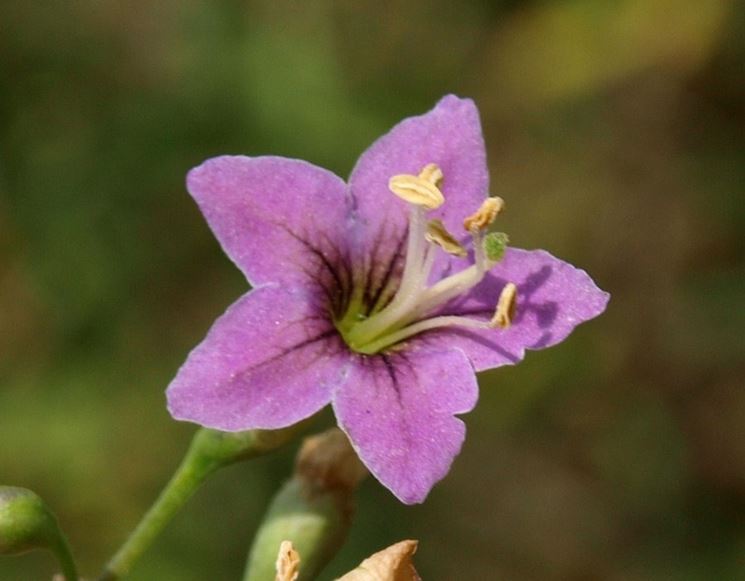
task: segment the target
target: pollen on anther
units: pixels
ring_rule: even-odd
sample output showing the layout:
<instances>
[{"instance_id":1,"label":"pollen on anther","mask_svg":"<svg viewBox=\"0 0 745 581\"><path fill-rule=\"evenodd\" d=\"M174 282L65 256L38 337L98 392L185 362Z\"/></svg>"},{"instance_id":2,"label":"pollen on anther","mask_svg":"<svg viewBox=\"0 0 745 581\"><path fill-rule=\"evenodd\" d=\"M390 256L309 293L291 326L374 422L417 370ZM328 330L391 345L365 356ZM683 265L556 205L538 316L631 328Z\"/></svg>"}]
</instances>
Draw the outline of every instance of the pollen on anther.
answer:
<instances>
[{"instance_id":1,"label":"pollen on anther","mask_svg":"<svg viewBox=\"0 0 745 581\"><path fill-rule=\"evenodd\" d=\"M478 230L483 230L490 225L504 208L504 200L499 197L488 197L482 203L478 210L473 214L464 219L463 226L467 231Z\"/></svg>"},{"instance_id":2,"label":"pollen on anther","mask_svg":"<svg viewBox=\"0 0 745 581\"><path fill-rule=\"evenodd\" d=\"M438 219L428 221L427 230L425 234L425 239L429 242L437 245L449 254L460 257L467 257L467 251L448 231L442 221Z\"/></svg>"},{"instance_id":3,"label":"pollen on anther","mask_svg":"<svg viewBox=\"0 0 745 581\"><path fill-rule=\"evenodd\" d=\"M510 327L515 314L517 302L517 286L513 283L507 283L501 292L499 298L495 312L490 322L490 326L506 329Z\"/></svg>"},{"instance_id":4,"label":"pollen on anther","mask_svg":"<svg viewBox=\"0 0 745 581\"><path fill-rule=\"evenodd\" d=\"M395 194L407 202L415 205L422 206L430 210L435 209L442 205L445 201L442 193L435 184L418 176L407 174L399 174L390 178L389 183L389 189Z\"/></svg>"},{"instance_id":5,"label":"pollen on anther","mask_svg":"<svg viewBox=\"0 0 745 581\"><path fill-rule=\"evenodd\" d=\"M440 187L444 176L442 171L438 165L434 163L428 163L420 172L418 177L428 182L433 184L438 187Z\"/></svg>"}]
</instances>

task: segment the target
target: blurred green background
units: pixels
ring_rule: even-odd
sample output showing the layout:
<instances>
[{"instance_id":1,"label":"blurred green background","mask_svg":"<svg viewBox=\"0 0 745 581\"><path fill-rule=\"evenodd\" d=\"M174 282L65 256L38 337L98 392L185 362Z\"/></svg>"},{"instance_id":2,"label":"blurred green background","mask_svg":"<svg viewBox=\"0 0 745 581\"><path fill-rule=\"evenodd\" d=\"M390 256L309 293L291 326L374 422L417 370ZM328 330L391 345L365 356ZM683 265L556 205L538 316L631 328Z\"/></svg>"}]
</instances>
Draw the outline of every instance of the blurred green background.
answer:
<instances>
[{"instance_id":1,"label":"blurred green background","mask_svg":"<svg viewBox=\"0 0 745 581\"><path fill-rule=\"evenodd\" d=\"M480 406L466 418L470 435L450 474L422 506L404 507L372 479L363 484L352 537L324 575L330 579L385 545L407 537L422 540L416 561L424 579L567 580L745 580L745 240L745 82L745 4L731 0L404 1L398 0L318 1L33 0L0 4L0 482L34 488L57 510L87 578L94 575L148 507L184 452L195 427L169 419L162 390L217 315L247 288L239 272L223 255L183 186L187 169L221 153L274 154L303 158L346 176L364 147L404 116L425 112L446 92L473 97L481 109L494 192L510 205L502 223L517 247L544 248L586 269L613 296L606 315L579 328L562 346L529 355L521 365L483 374ZM137 566L131 580L239 579L250 538L273 491L290 470L293 450L225 470L210 480ZM49 556L0 557L0 580L49 579L55 567Z\"/></svg>"}]
</instances>

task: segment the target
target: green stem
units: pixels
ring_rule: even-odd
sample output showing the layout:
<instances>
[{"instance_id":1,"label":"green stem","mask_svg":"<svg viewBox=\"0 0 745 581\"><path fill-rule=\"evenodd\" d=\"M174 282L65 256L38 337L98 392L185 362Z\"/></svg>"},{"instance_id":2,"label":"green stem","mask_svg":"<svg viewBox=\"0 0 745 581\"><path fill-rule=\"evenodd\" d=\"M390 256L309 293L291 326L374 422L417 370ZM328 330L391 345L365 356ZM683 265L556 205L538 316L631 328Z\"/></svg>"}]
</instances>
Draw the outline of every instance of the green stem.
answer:
<instances>
[{"instance_id":1,"label":"green stem","mask_svg":"<svg viewBox=\"0 0 745 581\"><path fill-rule=\"evenodd\" d=\"M211 472L218 468L211 462L206 462L193 452L192 447L172 477L151 508L145 515L131 535L109 562L104 573L99 579L109 581L121 578L130 571L135 561L141 556L167 524L182 507Z\"/></svg>"},{"instance_id":2,"label":"green stem","mask_svg":"<svg viewBox=\"0 0 745 581\"><path fill-rule=\"evenodd\" d=\"M306 427L306 421L287 428L273 431L255 430L245 432L227 433L203 428L197 432L182 462L153 505L126 541L106 566L98 581L115 581L129 573L134 564L150 545L173 517L185 504L209 475L223 466L268 453L292 439L295 435Z\"/></svg>"},{"instance_id":3,"label":"green stem","mask_svg":"<svg viewBox=\"0 0 745 581\"><path fill-rule=\"evenodd\" d=\"M59 563L63 575L66 581L78 581L78 575L74 559L68 541L60 529L59 535L50 546L50 550L54 553Z\"/></svg>"}]
</instances>

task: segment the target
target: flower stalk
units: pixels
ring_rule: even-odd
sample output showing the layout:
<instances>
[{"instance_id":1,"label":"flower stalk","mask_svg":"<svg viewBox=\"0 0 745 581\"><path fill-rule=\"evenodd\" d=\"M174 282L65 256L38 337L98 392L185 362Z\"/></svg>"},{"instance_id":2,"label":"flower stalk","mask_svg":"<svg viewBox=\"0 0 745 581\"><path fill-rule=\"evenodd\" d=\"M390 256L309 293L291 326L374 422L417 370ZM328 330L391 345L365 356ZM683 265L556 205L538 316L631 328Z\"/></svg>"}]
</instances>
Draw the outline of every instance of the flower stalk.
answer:
<instances>
[{"instance_id":1,"label":"flower stalk","mask_svg":"<svg viewBox=\"0 0 745 581\"><path fill-rule=\"evenodd\" d=\"M172 477L152 506L123 545L111 559L97 581L114 581L127 575L135 563L175 515L186 503L206 479L219 468L244 460L260 456L273 451L291 440L308 425L307 421L279 430L254 430L232 433L203 428L196 433L184 458Z\"/></svg>"}]
</instances>

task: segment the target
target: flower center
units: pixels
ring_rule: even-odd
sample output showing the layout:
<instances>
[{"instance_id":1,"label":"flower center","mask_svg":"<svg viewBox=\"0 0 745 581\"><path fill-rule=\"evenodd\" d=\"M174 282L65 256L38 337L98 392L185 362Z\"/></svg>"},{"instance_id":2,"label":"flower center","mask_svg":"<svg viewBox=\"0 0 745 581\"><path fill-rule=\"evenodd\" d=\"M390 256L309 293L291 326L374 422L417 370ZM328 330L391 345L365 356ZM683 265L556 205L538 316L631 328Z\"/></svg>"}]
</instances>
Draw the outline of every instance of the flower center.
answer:
<instances>
[{"instance_id":1,"label":"flower center","mask_svg":"<svg viewBox=\"0 0 745 581\"><path fill-rule=\"evenodd\" d=\"M464 227L470 234L473 244L474 264L431 285L427 284L437 253L441 251L460 258L467 257L467 251L448 231L440 220L427 220L426 213L446 203L440 187L444 175L436 164L427 164L418 175L394 175L389 181L389 190L410 204L408 239L404 269L398 289L389 303L382 309L366 317L361 314L360 306L352 304L345 315L335 324L351 349L364 354L373 354L396 346L409 338L429 330L448 327L463 327L481 329L510 327L514 315L517 298L517 288L509 282L495 299L496 307L494 315L489 321L454 315L438 315L437 310L456 297L465 294L480 282L486 274L503 256L508 240L506 234L487 231L505 205L499 197L488 197L474 214L464 219Z\"/></svg>"}]
</instances>

